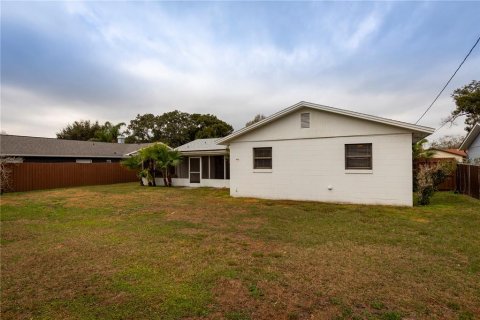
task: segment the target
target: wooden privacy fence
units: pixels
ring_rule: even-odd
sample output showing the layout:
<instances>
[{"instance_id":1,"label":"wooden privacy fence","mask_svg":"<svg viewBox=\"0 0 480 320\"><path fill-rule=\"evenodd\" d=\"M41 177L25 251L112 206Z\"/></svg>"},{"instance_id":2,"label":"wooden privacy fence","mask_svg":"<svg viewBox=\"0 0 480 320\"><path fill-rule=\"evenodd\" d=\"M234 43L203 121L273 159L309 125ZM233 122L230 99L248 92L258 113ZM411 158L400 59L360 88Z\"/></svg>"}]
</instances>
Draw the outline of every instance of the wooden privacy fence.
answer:
<instances>
[{"instance_id":1,"label":"wooden privacy fence","mask_svg":"<svg viewBox=\"0 0 480 320\"><path fill-rule=\"evenodd\" d=\"M419 159L414 161L413 169L414 171L414 177L416 176L416 172L420 166L431 166L435 165L439 163L450 163L454 166L456 163L455 159L451 158L429 158L427 159ZM456 190L456 176L454 172L446 178L438 187L438 191L452 191Z\"/></svg>"},{"instance_id":2,"label":"wooden privacy fence","mask_svg":"<svg viewBox=\"0 0 480 320\"><path fill-rule=\"evenodd\" d=\"M477 165L459 164L456 171L456 183L457 187L456 190L462 194L466 194L475 198L480 199L480 166Z\"/></svg>"},{"instance_id":3,"label":"wooden privacy fence","mask_svg":"<svg viewBox=\"0 0 480 320\"><path fill-rule=\"evenodd\" d=\"M69 187L77 186L96 185L121 183L138 181L136 173L123 167L118 163L21 163L16 163L14 164L8 164L7 167L10 171L10 177L8 185L5 191L10 192Z\"/></svg>"}]
</instances>

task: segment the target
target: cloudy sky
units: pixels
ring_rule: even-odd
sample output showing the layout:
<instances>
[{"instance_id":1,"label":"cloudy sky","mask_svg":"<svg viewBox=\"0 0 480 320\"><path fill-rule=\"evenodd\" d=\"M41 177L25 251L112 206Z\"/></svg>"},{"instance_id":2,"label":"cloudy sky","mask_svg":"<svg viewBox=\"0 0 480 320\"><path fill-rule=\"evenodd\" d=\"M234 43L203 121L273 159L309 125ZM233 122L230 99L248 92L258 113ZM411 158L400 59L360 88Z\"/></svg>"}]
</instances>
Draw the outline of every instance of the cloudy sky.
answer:
<instances>
[{"instance_id":1,"label":"cloudy sky","mask_svg":"<svg viewBox=\"0 0 480 320\"><path fill-rule=\"evenodd\" d=\"M10 134L54 137L58 130L74 120L87 119L103 121L126 122L138 114L151 113L158 114L176 109L188 112L213 113L238 129L258 112L268 115L302 100L343 108L409 122L415 122L451 75L480 34L480 2L368 2L312 2L293 3L289 2L214 2L210 3L170 2L9 2L1 1L1 129ZM480 48L478 46L446 91L420 124L435 127L454 107L450 94L454 89L480 77ZM463 124L461 120L458 126L443 129L435 135L462 133Z\"/></svg>"}]
</instances>

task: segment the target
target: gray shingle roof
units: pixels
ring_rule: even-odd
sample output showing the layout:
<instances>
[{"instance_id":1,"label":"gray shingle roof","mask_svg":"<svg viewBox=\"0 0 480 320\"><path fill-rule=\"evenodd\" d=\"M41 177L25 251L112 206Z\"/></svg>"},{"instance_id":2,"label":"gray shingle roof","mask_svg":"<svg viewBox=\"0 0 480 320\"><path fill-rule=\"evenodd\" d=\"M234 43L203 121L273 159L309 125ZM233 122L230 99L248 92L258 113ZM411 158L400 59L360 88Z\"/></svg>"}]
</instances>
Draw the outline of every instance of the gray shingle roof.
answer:
<instances>
[{"instance_id":1,"label":"gray shingle roof","mask_svg":"<svg viewBox=\"0 0 480 320\"><path fill-rule=\"evenodd\" d=\"M222 150L226 150L228 146L224 145L219 145L215 142L219 139L217 138L212 138L208 139L197 139L186 144L180 146L175 149L181 152L196 151L207 151Z\"/></svg>"},{"instance_id":2,"label":"gray shingle roof","mask_svg":"<svg viewBox=\"0 0 480 320\"><path fill-rule=\"evenodd\" d=\"M11 135L2 135L0 137L0 156L39 156L62 157L98 157L121 158L127 154L150 145L152 143L132 144L124 144L100 142L68 140L49 138Z\"/></svg>"}]
</instances>

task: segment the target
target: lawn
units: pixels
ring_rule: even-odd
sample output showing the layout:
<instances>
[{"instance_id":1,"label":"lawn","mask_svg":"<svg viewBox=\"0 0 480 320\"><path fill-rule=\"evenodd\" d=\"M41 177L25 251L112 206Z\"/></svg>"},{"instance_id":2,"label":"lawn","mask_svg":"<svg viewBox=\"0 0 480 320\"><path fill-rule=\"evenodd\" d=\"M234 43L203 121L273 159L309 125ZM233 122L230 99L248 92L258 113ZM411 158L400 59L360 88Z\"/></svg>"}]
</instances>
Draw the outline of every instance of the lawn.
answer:
<instances>
[{"instance_id":1,"label":"lawn","mask_svg":"<svg viewBox=\"0 0 480 320\"><path fill-rule=\"evenodd\" d=\"M227 190L141 187L134 183L11 194L1 196L1 299L2 319L346 319L476 319L480 317L480 201L451 193L437 193L430 206L411 208L351 205L230 198Z\"/></svg>"}]
</instances>

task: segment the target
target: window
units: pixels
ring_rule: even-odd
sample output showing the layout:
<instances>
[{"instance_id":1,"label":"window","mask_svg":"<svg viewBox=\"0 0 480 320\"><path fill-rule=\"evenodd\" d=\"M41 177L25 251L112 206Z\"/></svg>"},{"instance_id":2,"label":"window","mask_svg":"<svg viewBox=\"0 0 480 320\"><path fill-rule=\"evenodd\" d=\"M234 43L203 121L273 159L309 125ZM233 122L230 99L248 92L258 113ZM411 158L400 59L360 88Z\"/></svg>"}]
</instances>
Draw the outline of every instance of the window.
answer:
<instances>
[{"instance_id":1,"label":"window","mask_svg":"<svg viewBox=\"0 0 480 320\"><path fill-rule=\"evenodd\" d=\"M112 163L112 160L111 159L107 159L106 162L108 163Z\"/></svg>"},{"instance_id":2,"label":"window","mask_svg":"<svg viewBox=\"0 0 480 320\"><path fill-rule=\"evenodd\" d=\"M254 169L272 169L272 148L270 147L263 147L261 148L253 148L253 162Z\"/></svg>"},{"instance_id":3,"label":"window","mask_svg":"<svg viewBox=\"0 0 480 320\"><path fill-rule=\"evenodd\" d=\"M310 113L301 113L301 128L310 128Z\"/></svg>"},{"instance_id":4,"label":"window","mask_svg":"<svg viewBox=\"0 0 480 320\"><path fill-rule=\"evenodd\" d=\"M350 169L371 170L372 168L372 146L371 142L366 144L345 144L345 169Z\"/></svg>"},{"instance_id":5,"label":"window","mask_svg":"<svg viewBox=\"0 0 480 320\"><path fill-rule=\"evenodd\" d=\"M76 163L85 163L83 164L88 163L92 163L92 159L76 159Z\"/></svg>"}]
</instances>

